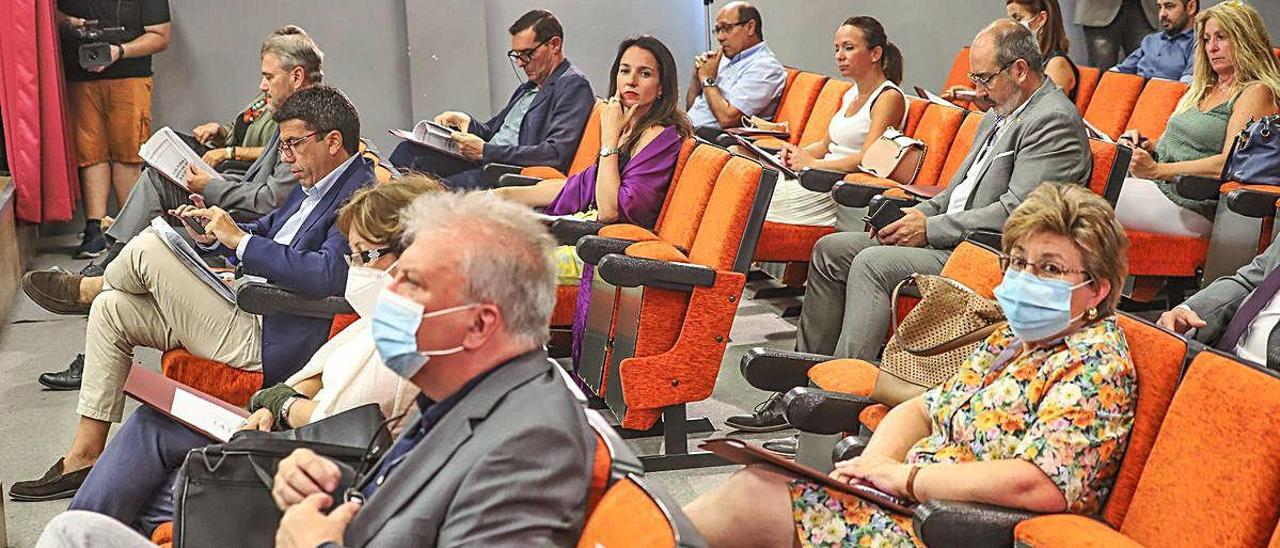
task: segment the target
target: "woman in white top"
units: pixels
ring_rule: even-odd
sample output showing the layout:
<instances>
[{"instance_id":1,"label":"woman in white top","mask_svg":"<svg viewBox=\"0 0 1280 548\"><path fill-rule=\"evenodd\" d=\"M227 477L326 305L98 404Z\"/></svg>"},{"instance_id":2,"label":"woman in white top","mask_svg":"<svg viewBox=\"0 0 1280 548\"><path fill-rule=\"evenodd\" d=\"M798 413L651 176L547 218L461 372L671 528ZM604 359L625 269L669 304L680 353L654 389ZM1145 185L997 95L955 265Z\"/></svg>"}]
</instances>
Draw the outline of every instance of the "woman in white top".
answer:
<instances>
[{"instance_id":1,"label":"woman in white top","mask_svg":"<svg viewBox=\"0 0 1280 548\"><path fill-rule=\"evenodd\" d=\"M854 80L854 86L844 94L840 110L831 118L826 139L801 147L784 143L780 158L792 170L812 168L852 173L861 162L863 150L878 138L889 127L904 129L907 115L906 96L899 87L903 72L903 60L899 49L889 41L881 24L874 17L856 16L848 19L837 29L834 42L835 58L840 74ZM815 226L835 226L837 205L829 194L805 190L796 179L782 179L777 184L766 219L778 223Z\"/></svg>"},{"instance_id":2,"label":"woman in white top","mask_svg":"<svg viewBox=\"0 0 1280 548\"><path fill-rule=\"evenodd\" d=\"M375 349L369 320L381 288L391 281L386 271L392 268L398 256L398 244L405 224L397 213L423 193L446 190L437 179L419 175L407 175L397 180L357 191L338 213L337 226L347 237L351 250L346 298L361 317L320 348L300 371L281 384L257 391L249 403L250 415L241 429L282 430L304 425L358 406L376 402L386 418L399 417L388 425L394 435L406 423L405 416L419 393L416 387L383 365ZM170 488L173 476L188 451L209 444L211 440L149 408L141 407L127 420L91 470L70 505L70 510L87 510L110 516L149 535L157 525L172 519L174 509Z\"/></svg>"}]
</instances>

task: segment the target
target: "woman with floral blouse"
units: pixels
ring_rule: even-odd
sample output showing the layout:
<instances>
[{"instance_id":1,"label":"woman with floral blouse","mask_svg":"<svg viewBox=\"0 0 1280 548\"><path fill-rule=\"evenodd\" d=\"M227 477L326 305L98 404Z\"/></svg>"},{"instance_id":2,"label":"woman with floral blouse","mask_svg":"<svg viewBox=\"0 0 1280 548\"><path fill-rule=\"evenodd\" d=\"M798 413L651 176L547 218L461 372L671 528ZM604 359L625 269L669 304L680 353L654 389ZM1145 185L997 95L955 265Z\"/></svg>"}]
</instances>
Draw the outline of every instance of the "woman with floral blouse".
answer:
<instances>
[{"instance_id":1,"label":"woman with floral blouse","mask_svg":"<svg viewBox=\"0 0 1280 548\"><path fill-rule=\"evenodd\" d=\"M832 478L867 485L916 501L936 499L985 503L1040 512L1098 513L1106 499L1123 455L1136 406L1137 380L1127 344L1113 314L1127 270L1127 239L1109 204L1080 185L1046 184L1037 189L1014 211L1004 226L1002 263L1006 276L994 292L1009 321L979 346L953 378L896 407L883 420L860 457L837 463ZM762 466L748 466L685 508L711 546L921 546L912 529L911 516L896 514L874 504Z\"/></svg>"}]
</instances>

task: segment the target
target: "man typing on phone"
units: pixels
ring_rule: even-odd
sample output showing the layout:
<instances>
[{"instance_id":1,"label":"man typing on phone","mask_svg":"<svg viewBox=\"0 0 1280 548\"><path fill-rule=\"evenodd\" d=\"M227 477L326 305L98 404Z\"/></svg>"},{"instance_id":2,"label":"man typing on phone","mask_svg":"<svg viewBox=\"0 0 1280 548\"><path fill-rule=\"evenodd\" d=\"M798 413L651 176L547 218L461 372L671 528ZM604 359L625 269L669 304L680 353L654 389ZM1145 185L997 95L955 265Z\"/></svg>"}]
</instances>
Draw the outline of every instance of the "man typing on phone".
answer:
<instances>
[{"instance_id":1,"label":"man typing on phone","mask_svg":"<svg viewBox=\"0 0 1280 548\"><path fill-rule=\"evenodd\" d=\"M970 52L971 79L979 100L993 105L978 128L972 148L946 190L931 199L902 210L902 217L867 233L851 232L838 233L821 238L815 246L797 340L797 351L869 360L877 358L890 322L892 288L913 273L937 274L967 230L999 231L1011 211L1035 188L1045 181L1086 181L1092 165L1085 128L1077 108L1042 73L1039 50L1031 32L1007 18L991 24L976 37ZM745 431L772 431L788 426L781 412L781 394L777 394L754 414L731 417L726 424Z\"/></svg>"}]
</instances>

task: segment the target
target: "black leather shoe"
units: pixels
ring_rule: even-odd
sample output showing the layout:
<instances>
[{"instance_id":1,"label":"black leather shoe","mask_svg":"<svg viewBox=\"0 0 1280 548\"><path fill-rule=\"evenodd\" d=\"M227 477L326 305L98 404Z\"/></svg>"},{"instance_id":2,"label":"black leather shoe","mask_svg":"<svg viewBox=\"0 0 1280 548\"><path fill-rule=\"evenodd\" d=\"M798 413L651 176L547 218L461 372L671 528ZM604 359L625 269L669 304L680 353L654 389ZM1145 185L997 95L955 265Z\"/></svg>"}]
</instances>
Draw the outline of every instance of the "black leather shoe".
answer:
<instances>
[{"instance_id":1,"label":"black leather shoe","mask_svg":"<svg viewBox=\"0 0 1280 548\"><path fill-rule=\"evenodd\" d=\"M66 370L58 372L51 372L41 374L38 379L39 383L50 390L61 391L78 390L81 386L84 363L84 354L77 354L76 358L71 362Z\"/></svg>"},{"instance_id":2,"label":"black leather shoe","mask_svg":"<svg viewBox=\"0 0 1280 548\"><path fill-rule=\"evenodd\" d=\"M762 448L778 455L794 459L797 452L798 440L796 436L785 437L766 441L762 444Z\"/></svg>"},{"instance_id":3,"label":"black leather shoe","mask_svg":"<svg viewBox=\"0 0 1280 548\"><path fill-rule=\"evenodd\" d=\"M63 473L64 458L60 458L40 479L27 481L17 482L12 486L9 495L11 500L18 501L47 501L73 497L91 470L91 466L68 473Z\"/></svg>"},{"instance_id":4,"label":"black leather shoe","mask_svg":"<svg viewBox=\"0 0 1280 548\"><path fill-rule=\"evenodd\" d=\"M728 418L725 422L726 426L745 432L770 432L784 429L790 426L783 413L784 409L782 402L783 394L775 393L767 400L756 406L753 413L748 415L736 415Z\"/></svg>"}]
</instances>

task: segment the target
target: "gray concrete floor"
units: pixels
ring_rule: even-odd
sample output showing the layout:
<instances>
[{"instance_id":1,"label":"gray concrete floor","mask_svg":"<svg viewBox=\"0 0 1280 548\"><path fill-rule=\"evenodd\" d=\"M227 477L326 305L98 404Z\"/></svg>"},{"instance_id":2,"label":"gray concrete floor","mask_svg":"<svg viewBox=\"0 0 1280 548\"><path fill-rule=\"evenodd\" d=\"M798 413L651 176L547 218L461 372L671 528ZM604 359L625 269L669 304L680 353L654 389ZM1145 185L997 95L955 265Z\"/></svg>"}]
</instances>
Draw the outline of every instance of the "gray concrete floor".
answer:
<instances>
[{"instance_id":1,"label":"gray concrete floor","mask_svg":"<svg viewBox=\"0 0 1280 548\"><path fill-rule=\"evenodd\" d=\"M62 370L83 348L86 318L49 314L22 294L7 316L0 310L0 377L8 380L0 386L0 480L5 494L0 503L6 523L9 547L32 547L47 521L67 507L67 500L38 503L7 501L7 489L13 482L39 478L69 445L76 422L76 392L46 391L35 381L40 372ZM689 406L689 417L708 417L718 431L694 436L690 447L696 447L697 440L729 434L724 427L724 418L750 409L767 395L748 386L738 373L738 361L753 346L793 347L795 323L779 318L777 308L795 302L794 298L763 302L743 298L712 398ZM666 489L683 505L722 481L737 468L727 467L651 473L647 476ZM28 268L37 269L59 266L75 272L89 261L71 260L70 252L78 241L76 234L42 238L36 257ZM637 453L651 454L661 450L660 437L629 441ZM159 352L140 348L135 356L140 363L158 370ZM763 440L792 432L744 436L748 439ZM132 401L126 407L126 415L137 407ZM761 285L755 281L748 288Z\"/></svg>"}]
</instances>

